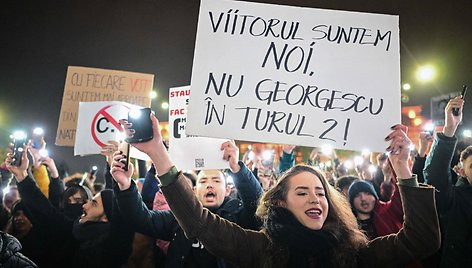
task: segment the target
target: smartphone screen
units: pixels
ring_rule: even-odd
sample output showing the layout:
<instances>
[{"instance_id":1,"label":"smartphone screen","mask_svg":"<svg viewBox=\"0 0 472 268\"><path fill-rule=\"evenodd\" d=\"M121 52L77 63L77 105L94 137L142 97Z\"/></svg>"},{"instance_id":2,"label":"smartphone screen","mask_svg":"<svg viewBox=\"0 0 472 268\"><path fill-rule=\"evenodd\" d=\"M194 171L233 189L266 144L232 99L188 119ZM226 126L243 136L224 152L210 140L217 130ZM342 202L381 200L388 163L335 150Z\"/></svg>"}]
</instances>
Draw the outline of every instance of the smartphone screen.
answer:
<instances>
[{"instance_id":1,"label":"smartphone screen","mask_svg":"<svg viewBox=\"0 0 472 268\"><path fill-rule=\"evenodd\" d=\"M36 128L33 130L32 139L32 147L36 149L41 149L42 145L42 141L44 136L44 132L42 128Z\"/></svg>"},{"instance_id":2,"label":"smartphone screen","mask_svg":"<svg viewBox=\"0 0 472 268\"><path fill-rule=\"evenodd\" d=\"M468 86L464 85L461 93L461 98L464 99L465 99L465 96L467 92L467 87ZM453 108L452 112L454 116L458 116L459 114L459 109L457 108Z\"/></svg>"},{"instance_id":3,"label":"smartphone screen","mask_svg":"<svg viewBox=\"0 0 472 268\"><path fill-rule=\"evenodd\" d=\"M26 137L22 138L15 138L13 141L14 146L13 149L14 158L12 164L12 165L16 166L20 166L22 162L22 155L24 151L24 147L26 143Z\"/></svg>"},{"instance_id":4,"label":"smartphone screen","mask_svg":"<svg viewBox=\"0 0 472 268\"><path fill-rule=\"evenodd\" d=\"M132 138L128 138L125 140L129 143L133 143L144 142L153 139L153 133L152 122L150 118L151 110L150 108L142 108L144 109L131 110L128 115L128 122L132 124L132 128L135 132Z\"/></svg>"},{"instance_id":5,"label":"smartphone screen","mask_svg":"<svg viewBox=\"0 0 472 268\"><path fill-rule=\"evenodd\" d=\"M130 153L130 144L126 142L121 142L119 148L119 149L125 157L120 161L124 164L125 164L124 170L127 171L128 171L129 162L130 158L129 151Z\"/></svg>"}]
</instances>

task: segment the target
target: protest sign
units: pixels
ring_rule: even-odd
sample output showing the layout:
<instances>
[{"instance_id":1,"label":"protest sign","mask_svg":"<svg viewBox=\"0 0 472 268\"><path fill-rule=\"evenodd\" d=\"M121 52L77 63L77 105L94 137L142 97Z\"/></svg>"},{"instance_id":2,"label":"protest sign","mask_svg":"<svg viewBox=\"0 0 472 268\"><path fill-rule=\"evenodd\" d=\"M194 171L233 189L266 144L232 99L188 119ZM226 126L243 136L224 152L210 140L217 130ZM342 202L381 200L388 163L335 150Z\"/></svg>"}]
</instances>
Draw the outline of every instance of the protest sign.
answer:
<instances>
[{"instance_id":1,"label":"protest sign","mask_svg":"<svg viewBox=\"0 0 472 268\"><path fill-rule=\"evenodd\" d=\"M390 132L390 127L401 122L399 46L399 31L398 16L341 11L316 9L223 0L202 0L200 10L191 82L192 90L189 102L186 133L190 135L227 138L241 140L313 146L329 144L338 149L384 151L387 145L384 139Z\"/></svg>"},{"instance_id":2,"label":"protest sign","mask_svg":"<svg viewBox=\"0 0 472 268\"><path fill-rule=\"evenodd\" d=\"M152 89L154 76L150 74L139 73L111 70L83 67L69 66L68 69L65 84L64 91L55 144L61 146L73 146L75 141L78 111L79 102L116 101L121 101L145 107L150 107L151 101L149 95Z\"/></svg>"},{"instance_id":3,"label":"protest sign","mask_svg":"<svg viewBox=\"0 0 472 268\"><path fill-rule=\"evenodd\" d=\"M99 154L102 147L110 140L119 141L124 140L125 136L122 126L118 123L119 119L127 118L130 109L138 109L142 107L122 102L112 101L114 102L80 102L78 115L76 136L74 150L74 155L82 155ZM139 159L147 160L150 158L131 146L130 156Z\"/></svg>"},{"instance_id":4,"label":"protest sign","mask_svg":"<svg viewBox=\"0 0 472 268\"><path fill-rule=\"evenodd\" d=\"M169 93L169 121L170 127L169 132L169 153L174 163L179 169L190 170L215 169L221 169L228 168L228 162L223 159L223 153L220 149L221 145L227 139L219 139L200 137L186 137L185 130L187 114L187 105L190 92L190 86L170 88Z\"/></svg>"}]
</instances>

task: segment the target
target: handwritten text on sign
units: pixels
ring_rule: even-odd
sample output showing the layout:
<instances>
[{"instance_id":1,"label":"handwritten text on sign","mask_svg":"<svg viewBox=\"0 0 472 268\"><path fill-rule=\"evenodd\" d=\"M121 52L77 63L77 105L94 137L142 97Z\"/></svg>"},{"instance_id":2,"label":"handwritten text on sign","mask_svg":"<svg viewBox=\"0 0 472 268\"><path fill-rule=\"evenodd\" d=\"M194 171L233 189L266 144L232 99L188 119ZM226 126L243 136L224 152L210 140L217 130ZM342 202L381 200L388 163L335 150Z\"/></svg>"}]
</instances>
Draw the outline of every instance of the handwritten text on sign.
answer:
<instances>
[{"instance_id":1,"label":"handwritten text on sign","mask_svg":"<svg viewBox=\"0 0 472 268\"><path fill-rule=\"evenodd\" d=\"M76 134L77 121L79 102L118 101L120 101L144 107L149 107L151 102L149 94L152 89L154 76L149 74L138 73L103 69L69 66L66 79L62 104L57 133L56 138L56 145L65 146L73 146Z\"/></svg>"},{"instance_id":2,"label":"handwritten text on sign","mask_svg":"<svg viewBox=\"0 0 472 268\"><path fill-rule=\"evenodd\" d=\"M189 103L186 133L192 135L313 146L329 143L337 148L360 150L366 148L382 152L386 146L383 139L390 132L390 126L400 122L400 81L398 16L303 8L220 0L202 0L201 6L191 84L192 90Z\"/></svg>"}]
</instances>

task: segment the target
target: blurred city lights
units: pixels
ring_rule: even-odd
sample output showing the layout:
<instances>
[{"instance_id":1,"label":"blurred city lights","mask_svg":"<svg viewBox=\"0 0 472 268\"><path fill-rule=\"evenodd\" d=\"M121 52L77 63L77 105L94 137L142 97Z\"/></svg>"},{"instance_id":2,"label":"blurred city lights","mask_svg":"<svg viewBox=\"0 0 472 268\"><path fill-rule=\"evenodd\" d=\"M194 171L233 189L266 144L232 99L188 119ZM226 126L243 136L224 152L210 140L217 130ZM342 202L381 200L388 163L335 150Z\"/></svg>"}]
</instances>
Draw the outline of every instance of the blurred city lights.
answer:
<instances>
[{"instance_id":1,"label":"blurred city lights","mask_svg":"<svg viewBox=\"0 0 472 268\"><path fill-rule=\"evenodd\" d=\"M264 150L262 154L263 160L268 161L272 159L273 153L271 150Z\"/></svg>"},{"instance_id":2,"label":"blurred city lights","mask_svg":"<svg viewBox=\"0 0 472 268\"><path fill-rule=\"evenodd\" d=\"M431 81L435 78L436 74L436 72L433 66L429 65L425 65L427 66L421 66L417 71L416 75L418 80L423 82L427 82Z\"/></svg>"},{"instance_id":3,"label":"blurred city lights","mask_svg":"<svg viewBox=\"0 0 472 268\"><path fill-rule=\"evenodd\" d=\"M415 118L413 121L414 126L420 126L423 122L424 121L420 118Z\"/></svg>"},{"instance_id":4,"label":"blurred city lights","mask_svg":"<svg viewBox=\"0 0 472 268\"><path fill-rule=\"evenodd\" d=\"M161 108L166 110L167 109L169 108L169 104L167 102L163 102L161 105Z\"/></svg>"},{"instance_id":5,"label":"blurred city lights","mask_svg":"<svg viewBox=\"0 0 472 268\"><path fill-rule=\"evenodd\" d=\"M471 138L472 136L472 131L468 129L467 129L463 131L463 136L469 138Z\"/></svg>"},{"instance_id":6,"label":"blurred city lights","mask_svg":"<svg viewBox=\"0 0 472 268\"><path fill-rule=\"evenodd\" d=\"M12 138L14 138L16 140L26 139L27 136L25 132L23 131L15 131L11 137Z\"/></svg>"},{"instance_id":7,"label":"blurred city lights","mask_svg":"<svg viewBox=\"0 0 472 268\"><path fill-rule=\"evenodd\" d=\"M151 91L149 95L151 99L155 99L157 96L157 92L155 91Z\"/></svg>"},{"instance_id":8,"label":"blurred city lights","mask_svg":"<svg viewBox=\"0 0 472 268\"><path fill-rule=\"evenodd\" d=\"M350 160L345 160L343 164L346 169L349 170L353 168L353 162Z\"/></svg>"},{"instance_id":9,"label":"blurred city lights","mask_svg":"<svg viewBox=\"0 0 472 268\"><path fill-rule=\"evenodd\" d=\"M356 166L359 166L363 164L364 160L365 159L361 156L355 156L354 158L354 162Z\"/></svg>"},{"instance_id":10,"label":"blurred city lights","mask_svg":"<svg viewBox=\"0 0 472 268\"><path fill-rule=\"evenodd\" d=\"M377 167L374 165L369 165L368 169L371 174L372 172L372 174L376 172L377 171Z\"/></svg>"},{"instance_id":11,"label":"blurred city lights","mask_svg":"<svg viewBox=\"0 0 472 268\"><path fill-rule=\"evenodd\" d=\"M427 131L434 131L435 127L433 123L427 123L426 125L425 123L424 130Z\"/></svg>"},{"instance_id":12,"label":"blurred city lights","mask_svg":"<svg viewBox=\"0 0 472 268\"><path fill-rule=\"evenodd\" d=\"M42 135L44 132L45 131L41 128L38 127L34 129L33 132L35 135Z\"/></svg>"},{"instance_id":13,"label":"blurred city lights","mask_svg":"<svg viewBox=\"0 0 472 268\"><path fill-rule=\"evenodd\" d=\"M409 83L405 83L405 85L404 83L402 87L403 89L403 90L407 91L411 89L411 85Z\"/></svg>"},{"instance_id":14,"label":"blurred city lights","mask_svg":"<svg viewBox=\"0 0 472 268\"><path fill-rule=\"evenodd\" d=\"M408 116L411 120L412 119L416 117L416 112L413 110L409 110L408 112Z\"/></svg>"}]
</instances>

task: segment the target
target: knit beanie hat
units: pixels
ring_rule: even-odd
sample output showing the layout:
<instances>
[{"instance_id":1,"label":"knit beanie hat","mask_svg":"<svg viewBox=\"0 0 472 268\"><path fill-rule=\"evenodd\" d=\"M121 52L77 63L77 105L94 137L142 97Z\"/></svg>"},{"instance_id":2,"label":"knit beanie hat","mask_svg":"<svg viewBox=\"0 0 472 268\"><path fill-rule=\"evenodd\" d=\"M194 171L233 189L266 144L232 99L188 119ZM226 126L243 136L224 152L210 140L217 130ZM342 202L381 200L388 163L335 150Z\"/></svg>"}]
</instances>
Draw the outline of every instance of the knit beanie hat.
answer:
<instances>
[{"instance_id":1,"label":"knit beanie hat","mask_svg":"<svg viewBox=\"0 0 472 268\"><path fill-rule=\"evenodd\" d=\"M350 203L352 208L354 208L354 199L358 193L362 192L366 192L371 194L376 198L374 199L378 200L378 196L372 184L371 183L364 180L357 180L353 182L349 188L348 192L349 200Z\"/></svg>"},{"instance_id":2,"label":"knit beanie hat","mask_svg":"<svg viewBox=\"0 0 472 268\"><path fill-rule=\"evenodd\" d=\"M105 214L107 217L108 221L112 221L113 212L114 206L114 195L112 190L110 189L105 189L100 192L104 209Z\"/></svg>"}]
</instances>

